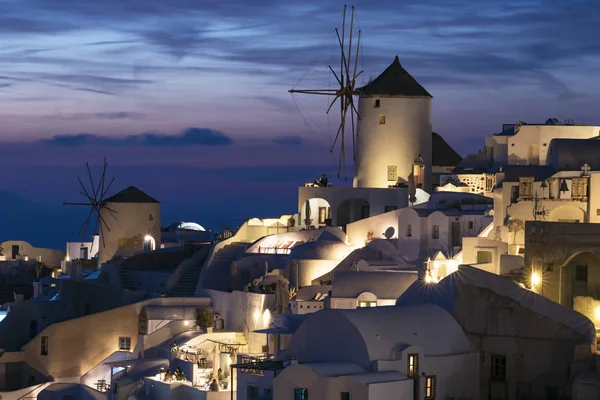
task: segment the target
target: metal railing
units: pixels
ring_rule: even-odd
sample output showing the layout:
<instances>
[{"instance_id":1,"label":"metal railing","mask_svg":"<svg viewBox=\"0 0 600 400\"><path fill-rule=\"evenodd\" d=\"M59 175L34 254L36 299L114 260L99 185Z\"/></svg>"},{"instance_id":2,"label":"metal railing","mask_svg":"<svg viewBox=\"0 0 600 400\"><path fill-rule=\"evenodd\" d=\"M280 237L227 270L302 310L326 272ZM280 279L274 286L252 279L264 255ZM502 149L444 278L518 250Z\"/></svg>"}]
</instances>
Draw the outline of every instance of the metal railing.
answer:
<instances>
[{"instance_id":1,"label":"metal railing","mask_svg":"<svg viewBox=\"0 0 600 400\"><path fill-rule=\"evenodd\" d=\"M258 249L258 253L261 254L274 254L289 255L291 252L291 248L283 248L271 247L259 246Z\"/></svg>"}]
</instances>

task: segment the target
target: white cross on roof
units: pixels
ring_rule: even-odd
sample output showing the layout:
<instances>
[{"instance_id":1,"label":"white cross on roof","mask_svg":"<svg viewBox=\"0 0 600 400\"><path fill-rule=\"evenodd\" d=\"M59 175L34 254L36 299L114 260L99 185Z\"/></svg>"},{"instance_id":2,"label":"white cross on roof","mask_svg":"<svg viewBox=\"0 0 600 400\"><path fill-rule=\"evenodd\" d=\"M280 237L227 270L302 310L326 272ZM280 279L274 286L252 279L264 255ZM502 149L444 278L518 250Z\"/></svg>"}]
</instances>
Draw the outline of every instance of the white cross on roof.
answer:
<instances>
[{"instance_id":1,"label":"white cross on roof","mask_svg":"<svg viewBox=\"0 0 600 400\"><path fill-rule=\"evenodd\" d=\"M587 176L589 172L591 169L591 168L586 162L581 168L582 172L583 170L584 176Z\"/></svg>"}]
</instances>

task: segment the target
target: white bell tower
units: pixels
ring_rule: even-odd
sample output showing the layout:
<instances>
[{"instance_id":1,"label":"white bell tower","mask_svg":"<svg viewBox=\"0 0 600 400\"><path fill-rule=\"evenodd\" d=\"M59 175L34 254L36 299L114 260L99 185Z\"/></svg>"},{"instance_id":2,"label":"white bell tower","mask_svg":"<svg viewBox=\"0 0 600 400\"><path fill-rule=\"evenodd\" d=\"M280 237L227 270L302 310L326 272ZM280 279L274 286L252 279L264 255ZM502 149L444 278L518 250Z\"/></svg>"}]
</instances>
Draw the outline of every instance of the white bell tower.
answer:
<instances>
[{"instance_id":1,"label":"white bell tower","mask_svg":"<svg viewBox=\"0 0 600 400\"><path fill-rule=\"evenodd\" d=\"M358 112L360 117L357 133L354 187L371 188L387 188L395 185L408 186L412 173L416 187L431 192L432 155L431 96L401 65L397 55L395 60L380 76L357 91L359 96Z\"/></svg>"}]
</instances>

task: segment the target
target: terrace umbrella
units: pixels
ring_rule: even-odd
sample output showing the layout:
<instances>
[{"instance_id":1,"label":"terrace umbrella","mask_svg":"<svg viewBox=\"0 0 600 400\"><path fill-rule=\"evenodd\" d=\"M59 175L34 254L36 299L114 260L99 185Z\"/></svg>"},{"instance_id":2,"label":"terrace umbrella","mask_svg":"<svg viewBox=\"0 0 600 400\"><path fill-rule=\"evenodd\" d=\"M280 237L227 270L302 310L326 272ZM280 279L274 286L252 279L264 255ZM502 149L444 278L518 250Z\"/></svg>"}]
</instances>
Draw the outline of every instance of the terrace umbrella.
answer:
<instances>
[{"instance_id":1,"label":"terrace umbrella","mask_svg":"<svg viewBox=\"0 0 600 400\"><path fill-rule=\"evenodd\" d=\"M307 227L311 225L312 220L310 219L311 215L311 209L309 200L306 200L305 207L305 224Z\"/></svg>"}]
</instances>

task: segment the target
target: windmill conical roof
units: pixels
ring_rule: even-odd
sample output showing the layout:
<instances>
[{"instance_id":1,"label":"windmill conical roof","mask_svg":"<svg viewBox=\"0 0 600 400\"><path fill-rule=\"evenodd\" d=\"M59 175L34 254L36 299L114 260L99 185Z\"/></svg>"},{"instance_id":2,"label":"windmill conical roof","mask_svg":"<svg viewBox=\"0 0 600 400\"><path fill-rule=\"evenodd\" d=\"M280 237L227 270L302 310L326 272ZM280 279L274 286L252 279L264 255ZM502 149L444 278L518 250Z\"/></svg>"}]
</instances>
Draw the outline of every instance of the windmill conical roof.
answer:
<instances>
[{"instance_id":1,"label":"windmill conical roof","mask_svg":"<svg viewBox=\"0 0 600 400\"><path fill-rule=\"evenodd\" d=\"M358 94L362 96L375 96L379 95L413 97L432 97L423 86L422 86L404 69L400 63L398 56L396 56L392 64L382 73L375 79L361 88L357 89Z\"/></svg>"},{"instance_id":2,"label":"windmill conical roof","mask_svg":"<svg viewBox=\"0 0 600 400\"><path fill-rule=\"evenodd\" d=\"M462 162L463 158L447 143L443 137L436 133L432 131L432 166L457 166Z\"/></svg>"},{"instance_id":3,"label":"windmill conical roof","mask_svg":"<svg viewBox=\"0 0 600 400\"><path fill-rule=\"evenodd\" d=\"M134 186L131 186L104 200L103 202L108 203L159 203L159 201L153 198Z\"/></svg>"}]
</instances>

